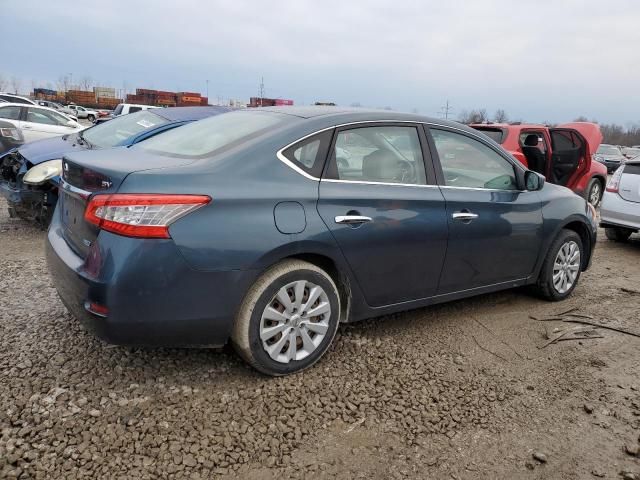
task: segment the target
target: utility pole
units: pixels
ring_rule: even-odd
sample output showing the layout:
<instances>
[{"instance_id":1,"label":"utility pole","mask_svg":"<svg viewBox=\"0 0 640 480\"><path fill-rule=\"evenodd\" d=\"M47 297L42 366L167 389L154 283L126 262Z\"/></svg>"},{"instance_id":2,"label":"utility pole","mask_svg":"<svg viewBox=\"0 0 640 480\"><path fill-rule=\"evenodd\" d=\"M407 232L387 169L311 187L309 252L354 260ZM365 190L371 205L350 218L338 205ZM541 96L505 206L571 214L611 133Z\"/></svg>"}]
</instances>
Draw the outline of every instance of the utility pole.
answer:
<instances>
[{"instance_id":1,"label":"utility pole","mask_svg":"<svg viewBox=\"0 0 640 480\"><path fill-rule=\"evenodd\" d=\"M444 117L444 118L448 120L449 114L453 112L452 106L450 104L448 98L445 105L441 108L440 115Z\"/></svg>"},{"instance_id":2,"label":"utility pole","mask_svg":"<svg viewBox=\"0 0 640 480\"><path fill-rule=\"evenodd\" d=\"M69 89L73 89L73 74L71 73L69 73Z\"/></svg>"},{"instance_id":3,"label":"utility pole","mask_svg":"<svg viewBox=\"0 0 640 480\"><path fill-rule=\"evenodd\" d=\"M209 94L209 81L207 78L206 83L206 96L208 100Z\"/></svg>"},{"instance_id":4,"label":"utility pole","mask_svg":"<svg viewBox=\"0 0 640 480\"><path fill-rule=\"evenodd\" d=\"M260 88L260 104L261 108L263 106L264 88L264 77L261 77Z\"/></svg>"}]
</instances>

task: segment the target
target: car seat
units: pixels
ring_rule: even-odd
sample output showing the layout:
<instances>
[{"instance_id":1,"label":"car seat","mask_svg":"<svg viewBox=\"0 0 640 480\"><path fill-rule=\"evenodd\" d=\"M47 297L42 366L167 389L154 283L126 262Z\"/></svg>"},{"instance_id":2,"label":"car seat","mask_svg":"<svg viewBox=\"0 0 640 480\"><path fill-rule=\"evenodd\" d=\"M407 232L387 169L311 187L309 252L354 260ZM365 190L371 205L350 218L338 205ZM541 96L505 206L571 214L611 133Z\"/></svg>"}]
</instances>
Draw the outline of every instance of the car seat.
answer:
<instances>
[{"instance_id":1,"label":"car seat","mask_svg":"<svg viewBox=\"0 0 640 480\"><path fill-rule=\"evenodd\" d=\"M538 135L534 134L528 134L525 139L522 147L522 151L527 160L529 169L541 174L545 175L546 160L545 155L538 147L538 141L539 143Z\"/></svg>"}]
</instances>

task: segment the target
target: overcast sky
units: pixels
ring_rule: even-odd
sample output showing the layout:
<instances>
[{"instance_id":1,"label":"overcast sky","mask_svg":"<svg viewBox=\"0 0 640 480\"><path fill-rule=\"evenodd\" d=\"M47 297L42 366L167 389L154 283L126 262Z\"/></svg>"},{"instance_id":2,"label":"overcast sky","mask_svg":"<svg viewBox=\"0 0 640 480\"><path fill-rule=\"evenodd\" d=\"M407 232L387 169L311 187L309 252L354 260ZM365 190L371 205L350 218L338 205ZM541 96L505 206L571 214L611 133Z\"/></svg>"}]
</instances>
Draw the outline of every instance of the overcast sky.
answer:
<instances>
[{"instance_id":1,"label":"overcast sky","mask_svg":"<svg viewBox=\"0 0 640 480\"><path fill-rule=\"evenodd\" d=\"M258 95L260 79L263 75L266 97L293 98L297 104L323 101L412 111L435 117L448 98L453 108L453 117L470 108L505 109L511 118L532 121L566 121L582 115L605 122L640 123L640 1L636 0L449 0L445 1L375 0L226 0L116 0L94 1L58 0L0 0L3 47L0 56L0 73L4 78L19 77L26 92L33 84L54 86L61 76L72 72L74 83L85 75L106 86L205 92L208 78L210 99L246 98Z\"/></svg>"}]
</instances>

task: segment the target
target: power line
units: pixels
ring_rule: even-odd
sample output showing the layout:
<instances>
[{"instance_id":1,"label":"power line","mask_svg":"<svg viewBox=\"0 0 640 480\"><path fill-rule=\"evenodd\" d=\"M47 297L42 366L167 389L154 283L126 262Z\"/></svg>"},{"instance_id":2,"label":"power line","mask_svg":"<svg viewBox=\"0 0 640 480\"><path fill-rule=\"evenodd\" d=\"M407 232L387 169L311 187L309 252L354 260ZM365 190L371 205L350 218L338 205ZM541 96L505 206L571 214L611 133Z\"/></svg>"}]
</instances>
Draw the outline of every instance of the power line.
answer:
<instances>
[{"instance_id":1,"label":"power line","mask_svg":"<svg viewBox=\"0 0 640 480\"><path fill-rule=\"evenodd\" d=\"M448 119L450 114L453 113L453 109L449 102L448 98L445 105L441 107L441 109L439 112L440 116L444 118L444 119Z\"/></svg>"}]
</instances>

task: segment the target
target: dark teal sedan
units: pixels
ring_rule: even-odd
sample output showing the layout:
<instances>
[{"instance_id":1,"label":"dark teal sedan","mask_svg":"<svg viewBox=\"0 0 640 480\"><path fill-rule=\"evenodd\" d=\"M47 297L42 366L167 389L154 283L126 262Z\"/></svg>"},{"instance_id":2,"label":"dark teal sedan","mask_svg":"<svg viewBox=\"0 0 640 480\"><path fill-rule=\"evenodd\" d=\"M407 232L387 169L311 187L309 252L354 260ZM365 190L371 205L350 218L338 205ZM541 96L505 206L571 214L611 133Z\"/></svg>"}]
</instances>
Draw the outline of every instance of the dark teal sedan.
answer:
<instances>
[{"instance_id":1,"label":"dark teal sedan","mask_svg":"<svg viewBox=\"0 0 640 480\"><path fill-rule=\"evenodd\" d=\"M48 233L47 258L56 288L69 310L90 330L110 344L219 347L230 340L240 355L255 368L270 375L282 375L303 370L318 361L330 346L340 322L349 322L528 284L547 300L564 300L575 290L582 272L589 267L596 238L595 211L586 201L566 188L546 183L541 175L527 169L486 136L460 124L400 113L319 107L257 108L222 114L162 134L126 149L76 152L64 156L61 195Z\"/></svg>"}]
</instances>

